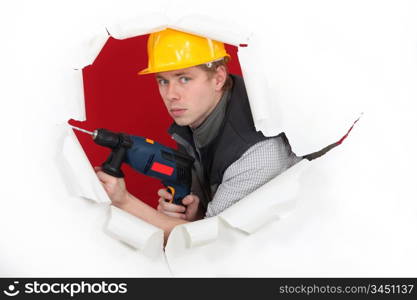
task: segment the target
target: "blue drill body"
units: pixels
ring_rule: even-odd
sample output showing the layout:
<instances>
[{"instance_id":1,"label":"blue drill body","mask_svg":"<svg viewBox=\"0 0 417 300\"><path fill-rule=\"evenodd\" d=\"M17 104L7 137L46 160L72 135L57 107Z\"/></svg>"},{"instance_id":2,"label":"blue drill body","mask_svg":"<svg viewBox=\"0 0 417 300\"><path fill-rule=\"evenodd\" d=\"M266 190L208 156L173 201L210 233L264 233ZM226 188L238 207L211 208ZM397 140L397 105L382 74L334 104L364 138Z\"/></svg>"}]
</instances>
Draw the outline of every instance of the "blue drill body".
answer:
<instances>
[{"instance_id":1,"label":"blue drill body","mask_svg":"<svg viewBox=\"0 0 417 300\"><path fill-rule=\"evenodd\" d=\"M191 183L191 170L194 160L193 158L174 149L165 146L146 138L120 133L115 133L105 129L98 129L94 132L93 139L98 144L113 149L107 160L103 163L102 168L105 173L117 177L123 177L124 175L120 169L122 163L125 162L135 170L145 175L159 179L167 189L173 196L173 203L181 205L182 199L190 193Z\"/></svg>"}]
</instances>

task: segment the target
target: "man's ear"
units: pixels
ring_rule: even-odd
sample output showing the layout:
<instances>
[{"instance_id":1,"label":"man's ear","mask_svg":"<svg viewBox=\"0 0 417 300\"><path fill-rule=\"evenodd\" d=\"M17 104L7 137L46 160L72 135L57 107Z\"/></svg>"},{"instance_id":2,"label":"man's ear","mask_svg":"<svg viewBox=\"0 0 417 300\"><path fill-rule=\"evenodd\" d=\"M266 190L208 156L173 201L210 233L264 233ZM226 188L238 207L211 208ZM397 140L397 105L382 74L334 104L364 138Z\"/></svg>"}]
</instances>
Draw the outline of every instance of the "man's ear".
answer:
<instances>
[{"instance_id":1,"label":"man's ear","mask_svg":"<svg viewBox=\"0 0 417 300\"><path fill-rule=\"evenodd\" d=\"M215 90L219 93L222 89L226 81L227 77L227 71L225 67L226 66L221 65L217 67L216 72L214 76L215 82Z\"/></svg>"}]
</instances>

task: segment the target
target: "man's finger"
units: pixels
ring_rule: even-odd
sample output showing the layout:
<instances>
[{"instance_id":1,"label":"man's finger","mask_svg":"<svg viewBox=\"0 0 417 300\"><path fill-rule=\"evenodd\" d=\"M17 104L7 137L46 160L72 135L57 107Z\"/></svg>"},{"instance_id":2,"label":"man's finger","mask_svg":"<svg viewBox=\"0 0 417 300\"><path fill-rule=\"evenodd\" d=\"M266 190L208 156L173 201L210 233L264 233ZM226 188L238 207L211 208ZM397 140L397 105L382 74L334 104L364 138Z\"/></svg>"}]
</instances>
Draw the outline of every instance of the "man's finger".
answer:
<instances>
[{"instance_id":1,"label":"man's finger","mask_svg":"<svg viewBox=\"0 0 417 300\"><path fill-rule=\"evenodd\" d=\"M186 219L186 218L185 214L179 213L168 212L164 211L163 213L168 216L176 218L185 219Z\"/></svg>"},{"instance_id":2,"label":"man's finger","mask_svg":"<svg viewBox=\"0 0 417 300\"><path fill-rule=\"evenodd\" d=\"M165 199L161 198L160 199L159 204L164 211L170 212L174 212L178 213L185 212L186 208L183 206L170 203L166 202Z\"/></svg>"},{"instance_id":3,"label":"man's finger","mask_svg":"<svg viewBox=\"0 0 417 300\"><path fill-rule=\"evenodd\" d=\"M104 182L108 182L109 180L113 179L113 177L101 171L99 171L95 174L97 174L97 176L100 180Z\"/></svg>"},{"instance_id":4,"label":"man's finger","mask_svg":"<svg viewBox=\"0 0 417 300\"><path fill-rule=\"evenodd\" d=\"M158 196L159 196L166 199L171 200L172 200L172 196L171 193L170 193L164 189L159 189L158 192Z\"/></svg>"},{"instance_id":5,"label":"man's finger","mask_svg":"<svg viewBox=\"0 0 417 300\"><path fill-rule=\"evenodd\" d=\"M188 205L192 204L195 200L195 197L193 195L189 195L185 197L182 201L182 202L184 205Z\"/></svg>"}]
</instances>

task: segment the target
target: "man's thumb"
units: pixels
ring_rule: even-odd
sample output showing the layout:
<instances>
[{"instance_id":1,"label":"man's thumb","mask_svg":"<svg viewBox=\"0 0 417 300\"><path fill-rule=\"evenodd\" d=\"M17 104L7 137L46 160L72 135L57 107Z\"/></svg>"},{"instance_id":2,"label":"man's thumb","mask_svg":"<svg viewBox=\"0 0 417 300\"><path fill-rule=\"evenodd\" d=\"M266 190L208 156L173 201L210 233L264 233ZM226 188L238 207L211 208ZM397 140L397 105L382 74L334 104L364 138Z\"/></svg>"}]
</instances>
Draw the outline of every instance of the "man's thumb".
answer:
<instances>
[{"instance_id":1,"label":"man's thumb","mask_svg":"<svg viewBox=\"0 0 417 300\"><path fill-rule=\"evenodd\" d=\"M191 195L189 195L185 197L182 201L183 204L185 205L189 205L194 202L194 197Z\"/></svg>"}]
</instances>

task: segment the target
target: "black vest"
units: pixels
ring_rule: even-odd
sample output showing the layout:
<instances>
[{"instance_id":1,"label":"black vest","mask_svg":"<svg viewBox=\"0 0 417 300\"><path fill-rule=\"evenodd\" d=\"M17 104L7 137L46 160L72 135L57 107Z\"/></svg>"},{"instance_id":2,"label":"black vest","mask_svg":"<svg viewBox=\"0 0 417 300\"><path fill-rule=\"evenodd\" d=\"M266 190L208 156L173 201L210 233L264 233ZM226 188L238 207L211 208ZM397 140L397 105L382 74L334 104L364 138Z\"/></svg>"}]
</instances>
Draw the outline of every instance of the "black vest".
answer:
<instances>
[{"instance_id":1,"label":"black vest","mask_svg":"<svg viewBox=\"0 0 417 300\"><path fill-rule=\"evenodd\" d=\"M225 117L217 135L210 144L204 147L199 149L201 157L195 157L198 156L193 139L191 129L187 126L180 126L174 123L167 132L172 135L176 134L188 143L183 149L190 149L190 145L194 150L192 154L187 150L188 154L199 160L203 167L204 173L205 189L208 196L208 201L212 200L213 195L211 191L213 186L218 186L222 181L223 175L226 169L237 160L253 145L268 138L261 133L256 131L251 113L249 102L244 83L243 78L235 75L230 75L233 81L233 85L230 98L227 105Z\"/></svg>"}]
</instances>

